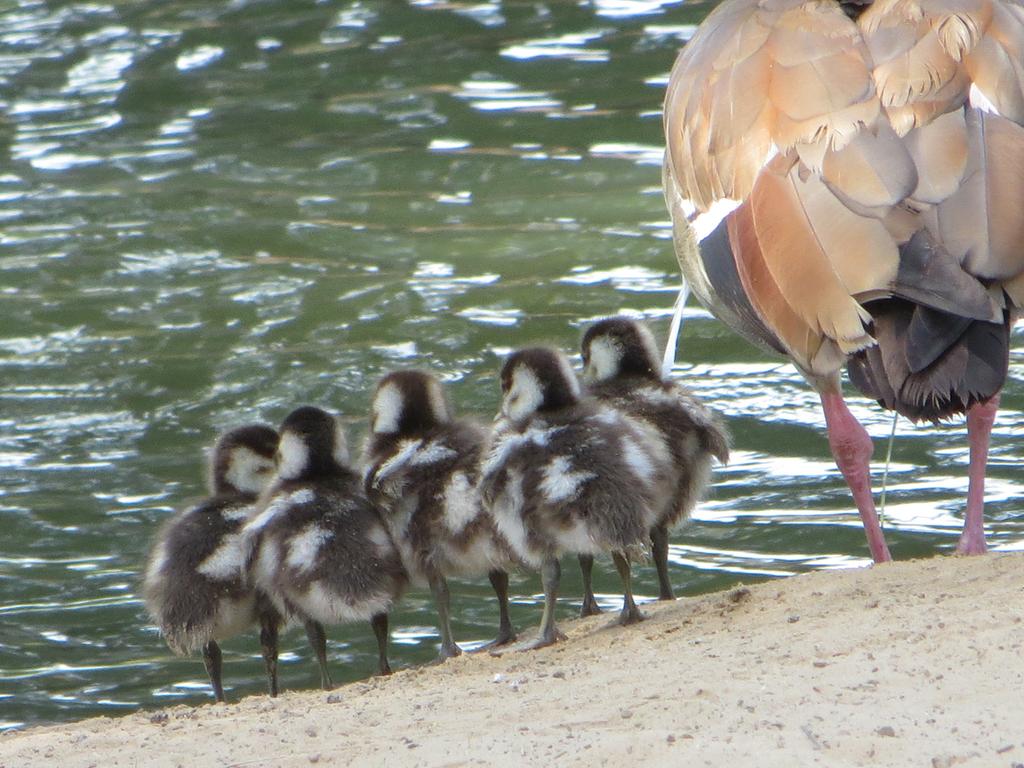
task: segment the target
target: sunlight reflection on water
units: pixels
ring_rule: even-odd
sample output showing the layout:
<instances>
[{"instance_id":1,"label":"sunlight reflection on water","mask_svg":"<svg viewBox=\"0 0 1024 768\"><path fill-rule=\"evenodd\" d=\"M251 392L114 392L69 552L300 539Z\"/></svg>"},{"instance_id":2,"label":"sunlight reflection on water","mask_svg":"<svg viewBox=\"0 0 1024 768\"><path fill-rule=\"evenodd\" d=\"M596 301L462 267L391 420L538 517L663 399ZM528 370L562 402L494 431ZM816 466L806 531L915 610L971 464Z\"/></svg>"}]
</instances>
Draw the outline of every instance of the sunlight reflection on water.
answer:
<instances>
[{"instance_id":1,"label":"sunlight reflection on water","mask_svg":"<svg viewBox=\"0 0 1024 768\"><path fill-rule=\"evenodd\" d=\"M417 0L404 4L187 4L146 2L54 6L29 1L0 13L0 101L10 128L0 145L10 159L0 178L1 307L0 518L3 522L0 675L6 712L0 729L209 696L200 661L172 657L142 612L136 581L149 539L168 514L204 494L201 458L215 431L246 420L278 421L298 402L316 402L342 412L353 446L365 435L369 392L379 375L399 365L431 367L449 384L455 407L487 424L497 409L497 366L518 345L553 342L575 356L584 325L615 311L647 318L662 335L679 283L660 186L662 91L677 48L693 34L701 9L659 0L615 0L545 5ZM864 539L842 478L829 457L818 399L792 366L761 356L691 303L674 375L726 417L733 432L733 458L671 548L673 576L682 595L818 569L866 566ZM950 551L961 523L967 452L963 426L913 426L899 422L885 523L897 557ZM1016 327L1008 385L994 433L987 498L993 550L1024 549L1020 481L1024 326ZM399 667L432 659L438 640L429 595L413 589L392 617L393 662ZM456 583L456 633L471 647L493 637L496 608L489 584L467 579ZM348 680L370 673L376 652L368 626L329 629L331 661ZM251 634L226 644L225 681L235 696L264 690L258 643ZM301 631L285 635L281 684L292 689L316 684ZM541 598L535 575L512 576L513 617L520 628L535 625ZM890 418L862 397L851 397L851 409L878 442L872 476L878 483ZM603 608L620 607L615 569L602 560L595 576ZM579 570L566 566L559 611L579 610ZM636 569L641 601L656 593L651 567Z\"/></svg>"}]
</instances>

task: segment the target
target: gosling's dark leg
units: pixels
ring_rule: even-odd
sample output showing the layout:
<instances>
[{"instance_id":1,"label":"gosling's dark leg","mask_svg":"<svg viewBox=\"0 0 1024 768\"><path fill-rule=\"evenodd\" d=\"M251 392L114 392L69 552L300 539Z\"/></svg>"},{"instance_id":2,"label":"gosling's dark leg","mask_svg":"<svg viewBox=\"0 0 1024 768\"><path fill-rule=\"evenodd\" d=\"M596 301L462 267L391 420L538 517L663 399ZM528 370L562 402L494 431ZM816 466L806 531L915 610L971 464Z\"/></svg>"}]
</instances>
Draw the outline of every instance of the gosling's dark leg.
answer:
<instances>
[{"instance_id":1,"label":"gosling's dark leg","mask_svg":"<svg viewBox=\"0 0 1024 768\"><path fill-rule=\"evenodd\" d=\"M602 611L598 605L593 591L592 582L592 574L594 559L593 555L581 554L578 557L581 570L583 585L583 600L580 613L580 617L585 617L600 614Z\"/></svg>"},{"instance_id":2,"label":"gosling's dark leg","mask_svg":"<svg viewBox=\"0 0 1024 768\"><path fill-rule=\"evenodd\" d=\"M279 621L278 615L262 614L260 618L261 625L260 638L261 650L267 675L269 695L275 698L278 694L278 679L277 674Z\"/></svg>"},{"instance_id":3,"label":"gosling's dark leg","mask_svg":"<svg viewBox=\"0 0 1024 768\"><path fill-rule=\"evenodd\" d=\"M372 617L371 621L371 625L377 641L378 646L379 668L379 675L391 675L391 669L388 661L387 648L389 636L388 625L388 613L379 613Z\"/></svg>"},{"instance_id":4,"label":"gosling's dark leg","mask_svg":"<svg viewBox=\"0 0 1024 768\"><path fill-rule=\"evenodd\" d=\"M306 634L311 647L316 655L321 675L321 685L324 690L330 690L333 684L327 667L326 648L326 638L324 628L320 623L313 620L307 620L305 623Z\"/></svg>"},{"instance_id":5,"label":"gosling's dark leg","mask_svg":"<svg viewBox=\"0 0 1024 768\"><path fill-rule=\"evenodd\" d=\"M659 600L675 600L675 595L669 577L668 556L669 539L667 525L660 523L652 528L650 532L652 547L652 554L657 573L659 585Z\"/></svg>"},{"instance_id":6,"label":"gosling's dark leg","mask_svg":"<svg viewBox=\"0 0 1024 768\"><path fill-rule=\"evenodd\" d=\"M222 654L217 642L211 639L203 648L203 656L204 662L214 693L216 701L222 703L225 701L222 683Z\"/></svg>"},{"instance_id":7,"label":"gosling's dark leg","mask_svg":"<svg viewBox=\"0 0 1024 768\"><path fill-rule=\"evenodd\" d=\"M450 620L450 595L447 583L444 577L438 573L428 577L429 585L434 598L439 620L441 637L441 647L437 662L442 662L454 657L461 655L462 651L453 639Z\"/></svg>"},{"instance_id":8,"label":"gosling's dark leg","mask_svg":"<svg viewBox=\"0 0 1024 768\"><path fill-rule=\"evenodd\" d=\"M472 652L488 651L495 655L500 655L500 651L495 650L508 645L516 640L516 634L510 618L508 606L508 590L509 578L507 572L500 569L496 569L489 572L488 576L498 598L499 608L499 629L495 639L476 648Z\"/></svg>"},{"instance_id":9,"label":"gosling's dark leg","mask_svg":"<svg viewBox=\"0 0 1024 768\"><path fill-rule=\"evenodd\" d=\"M516 639L516 634L510 618L508 594L509 578L508 573L503 570L498 569L488 572L489 580L498 598L499 610L499 628L497 636L491 645L496 646L506 645Z\"/></svg>"},{"instance_id":10,"label":"gosling's dark leg","mask_svg":"<svg viewBox=\"0 0 1024 768\"><path fill-rule=\"evenodd\" d=\"M545 601L541 624L536 639L524 646L523 650L530 650L548 646L565 639L565 635L557 629L555 621L555 613L557 597L560 581L560 562L555 556L544 561L541 571L542 584L545 595Z\"/></svg>"},{"instance_id":11,"label":"gosling's dark leg","mask_svg":"<svg viewBox=\"0 0 1024 768\"><path fill-rule=\"evenodd\" d=\"M496 656L501 655L507 651L520 651L531 650L545 647L565 639L565 635L556 628L555 621L555 610L560 579L560 564L556 556L544 560L541 570L542 584L545 596L544 609L540 626L536 637L532 640L521 642L507 648L498 648L491 650L491 654Z\"/></svg>"},{"instance_id":12,"label":"gosling's dark leg","mask_svg":"<svg viewBox=\"0 0 1024 768\"><path fill-rule=\"evenodd\" d=\"M622 610L619 617L619 624L627 625L639 622L646 618L639 610L633 598L631 580L631 567L628 559L622 552L613 552L612 557L624 586L624 601Z\"/></svg>"}]
</instances>

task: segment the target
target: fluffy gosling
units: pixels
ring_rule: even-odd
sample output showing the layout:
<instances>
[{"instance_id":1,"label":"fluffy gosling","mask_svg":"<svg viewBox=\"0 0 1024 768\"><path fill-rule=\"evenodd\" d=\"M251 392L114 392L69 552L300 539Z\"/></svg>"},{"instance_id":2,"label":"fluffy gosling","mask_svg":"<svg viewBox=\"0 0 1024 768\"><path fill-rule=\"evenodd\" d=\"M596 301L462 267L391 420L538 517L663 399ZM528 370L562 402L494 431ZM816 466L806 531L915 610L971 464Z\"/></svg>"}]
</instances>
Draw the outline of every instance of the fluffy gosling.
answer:
<instances>
[{"instance_id":1,"label":"fluffy gosling","mask_svg":"<svg viewBox=\"0 0 1024 768\"><path fill-rule=\"evenodd\" d=\"M257 623L261 628L261 647L266 667L270 696L277 695L277 638L281 617L264 595L250 585L241 533L242 526L254 514L258 494L266 487L272 476L278 435L271 427L256 424L235 428L221 435L211 452L209 464L209 497L172 517L158 533L148 559L143 582L144 605L172 651L181 656L201 650L216 701L223 702L222 655L218 642L231 638Z\"/></svg>"},{"instance_id":2,"label":"fluffy gosling","mask_svg":"<svg viewBox=\"0 0 1024 768\"><path fill-rule=\"evenodd\" d=\"M330 413L308 406L296 409L281 423L276 479L266 495L260 512L246 527L256 584L268 595L281 612L302 622L320 669L322 687L327 690L333 685L327 666L325 625L364 620L369 621L377 638L380 674L391 672L387 657L388 612L408 580L395 547L379 515L366 497L358 474L350 467L346 440L340 424Z\"/></svg>"},{"instance_id":3,"label":"fluffy gosling","mask_svg":"<svg viewBox=\"0 0 1024 768\"><path fill-rule=\"evenodd\" d=\"M366 491L386 522L412 580L430 587L438 613L441 637L439 662L462 653L452 635L447 577L488 575L500 605L498 637L488 646L505 645L516 638L508 611L508 566L512 558L508 544L497 531L494 520L481 504L477 488L479 465L487 438L486 432L471 422L454 418L439 381L427 372L412 370L389 373L378 384L372 403L371 430L363 458Z\"/></svg>"},{"instance_id":4,"label":"fluffy gosling","mask_svg":"<svg viewBox=\"0 0 1024 768\"><path fill-rule=\"evenodd\" d=\"M657 517L656 495L662 481L659 463L646 447L643 434L616 410L582 396L579 384L564 355L551 349L539 347L520 350L509 356L501 369L502 417L494 432L492 444L483 465L480 490L502 533L522 560L541 569L545 606L538 637L525 648L544 647L562 638L555 624L555 607L560 577L559 555L566 552L591 555L610 551L625 588L620 622L627 625L643 618L632 596L630 552L641 547Z\"/></svg>"},{"instance_id":5,"label":"fluffy gosling","mask_svg":"<svg viewBox=\"0 0 1024 768\"><path fill-rule=\"evenodd\" d=\"M650 530L652 552L659 583L659 600L672 600L674 596L668 570L668 537L670 529L689 516L706 489L710 478L712 456L725 465L729 458L729 436L720 419L683 386L662 377L658 350L652 335L646 326L629 318L613 317L595 323L585 333L582 340L583 380L592 396L638 420L645 429L657 453L668 451L671 457L669 481L670 493L666 495L656 523ZM590 585L591 558L581 556L586 593L582 615L599 612Z\"/></svg>"}]
</instances>

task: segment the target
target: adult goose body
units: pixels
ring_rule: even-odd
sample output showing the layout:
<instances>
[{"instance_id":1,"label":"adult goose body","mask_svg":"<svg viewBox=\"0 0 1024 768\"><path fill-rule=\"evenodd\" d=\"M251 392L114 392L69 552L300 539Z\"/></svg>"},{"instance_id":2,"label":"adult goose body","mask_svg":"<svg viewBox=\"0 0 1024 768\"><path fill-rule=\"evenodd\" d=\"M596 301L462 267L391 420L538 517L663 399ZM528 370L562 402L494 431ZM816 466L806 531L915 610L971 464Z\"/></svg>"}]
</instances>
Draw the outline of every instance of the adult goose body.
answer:
<instances>
[{"instance_id":1,"label":"adult goose body","mask_svg":"<svg viewBox=\"0 0 1024 768\"><path fill-rule=\"evenodd\" d=\"M819 393L834 457L853 493L875 562L891 559L874 508L868 468L873 443L843 401L840 376L844 365L858 390L913 420L936 421L966 413L970 446L969 489L960 553L984 552L983 497L989 437L1008 367L1010 329L1024 301L1024 7L1014 0L875 0L861 3L829 0L727 0L710 14L676 60L666 95L664 184L679 265L695 294L717 317L759 346L788 356Z\"/></svg>"}]
</instances>

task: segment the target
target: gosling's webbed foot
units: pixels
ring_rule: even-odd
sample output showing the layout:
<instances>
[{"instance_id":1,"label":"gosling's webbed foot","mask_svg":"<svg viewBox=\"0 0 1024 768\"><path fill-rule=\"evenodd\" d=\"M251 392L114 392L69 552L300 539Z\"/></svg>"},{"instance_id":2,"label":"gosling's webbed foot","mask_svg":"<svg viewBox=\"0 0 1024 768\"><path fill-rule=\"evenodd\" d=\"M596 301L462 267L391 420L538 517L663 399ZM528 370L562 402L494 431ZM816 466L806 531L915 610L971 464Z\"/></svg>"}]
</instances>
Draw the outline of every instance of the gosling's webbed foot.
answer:
<instances>
[{"instance_id":1,"label":"gosling's webbed foot","mask_svg":"<svg viewBox=\"0 0 1024 768\"><path fill-rule=\"evenodd\" d=\"M639 610L635 604L627 608L624 607L620 613L616 622L619 626L626 626L639 623L649 618Z\"/></svg>"},{"instance_id":2,"label":"gosling's webbed foot","mask_svg":"<svg viewBox=\"0 0 1024 768\"><path fill-rule=\"evenodd\" d=\"M623 582L624 590L623 606L618 619L618 623L623 626L640 622L646 618L639 610L633 597L631 571L628 557L624 552L614 551L612 557L617 570Z\"/></svg>"},{"instance_id":3,"label":"gosling's webbed foot","mask_svg":"<svg viewBox=\"0 0 1024 768\"><path fill-rule=\"evenodd\" d=\"M495 591L499 606L499 626L496 638L483 646L479 650L503 646L515 641L517 636L509 612L509 599L508 595L509 577L506 571L496 568L488 573L490 582Z\"/></svg>"},{"instance_id":4,"label":"gosling's webbed foot","mask_svg":"<svg viewBox=\"0 0 1024 768\"><path fill-rule=\"evenodd\" d=\"M522 651L535 650L553 645L559 642L565 641L568 636L556 627L553 627L550 631L541 634L531 641L526 641L513 647L517 650Z\"/></svg>"},{"instance_id":5,"label":"gosling's webbed foot","mask_svg":"<svg viewBox=\"0 0 1024 768\"><path fill-rule=\"evenodd\" d=\"M557 627L555 619L555 611L560 575L560 567L557 557L550 556L545 559L541 569L542 584L544 591L544 610L537 636L533 639L491 651L491 655L500 655L509 650L516 652L534 650L552 645L557 642L565 640L566 636Z\"/></svg>"},{"instance_id":6,"label":"gosling's webbed foot","mask_svg":"<svg viewBox=\"0 0 1024 768\"><path fill-rule=\"evenodd\" d=\"M583 601L581 606L580 615L581 618L585 618L591 616L602 614L602 611L593 595L588 595Z\"/></svg>"},{"instance_id":7,"label":"gosling's webbed foot","mask_svg":"<svg viewBox=\"0 0 1024 768\"><path fill-rule=\"evenodd\" d=\"M510 652L516 652L531 651L550 646L566 640L567 636L555 627L552 632L543 633L532 639L498 648L494 648L489 651L490 655L495 656L500 656Z\"/></svg>"},{"instance_id":8,"label":"gosling's webbed foot","mask_svg":"<svg viewBox=\"0 0 1024 768\"><path fill-rule=\"evenodd\" d=\"M493 647L500 647L515 642L517 638L517 634L512 627L500 628L497 637L489 644Z\"/></svg>"},{"instance_id":9,"label":"gosling's webbed foot","mask_svg":"<svg viewBox=\"0 0 1024 768\"><path fill-rule=\"evenodd\" d=\"M438 655L431 663L431 665L438 665L463 654L463 650L454 642L450 644L442 644Z\"/></svg>"},{"instance_id":10,"label":"gosling's webbed foot","mask_svg":"<svg viewBox=\"0 0 1024 768\"><path fill-rule=\"evenodd\" d=\"M495 639L473 649L470 653L477 653L485 651L489 651L506 646L517 640L517 634L513 631L500 631Z\"/></svg>"}]
</instances>

